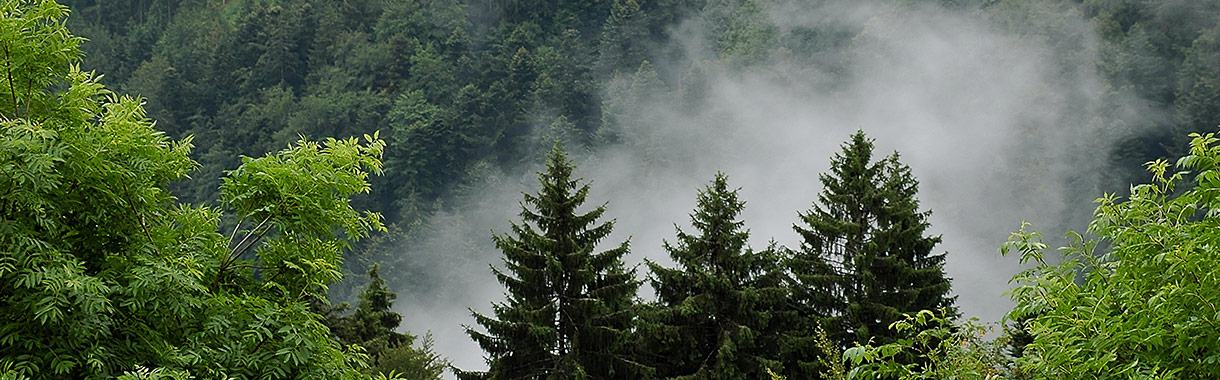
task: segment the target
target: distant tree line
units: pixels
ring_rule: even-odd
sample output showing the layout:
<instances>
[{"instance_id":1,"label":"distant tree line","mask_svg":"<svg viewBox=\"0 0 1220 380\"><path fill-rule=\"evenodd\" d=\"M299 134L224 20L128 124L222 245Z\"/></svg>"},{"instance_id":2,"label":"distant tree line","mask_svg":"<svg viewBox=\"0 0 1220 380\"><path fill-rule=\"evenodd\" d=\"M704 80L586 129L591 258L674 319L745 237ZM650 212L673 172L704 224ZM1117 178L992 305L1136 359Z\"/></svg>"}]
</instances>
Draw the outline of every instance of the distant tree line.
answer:
<instances>
[{"instance_id":1,"label":"distant tree line","mask_svg":"<svg viewBox=\"0 0 1220 380\"><path fill-rule=\"evenodd\" d=\"M458 0L363 0L335 2L302 0L168 1L64 1L75 13L68 23L90 41L84 45L88 67L105 73L104 81L122 91L143 96L150 116L172 137L195 136L195 157L207 174L174 186L182 199L206 203L214 199L220 171L236 168L238 155L256 156L282 148L300 137L358 135L381 130L387 141L385 174L375 180L374 193L359 202L384 213L390 222L418 220L441 207L446 194L467 181L468 171L479 162L501 165L517 165L535 145L530 140L531 124L557 124L574 145L592 143L601 123L598 82L617 71L634 71L644 59L644 48L675 16L662 16L688 8L675 2L651 18L648 12L663 5L635 1L465 2Z\"/></svg>"},{"instance_id":2,"label":"distant tree line","mask_svg":"<svg viewBox=\"0 0 1220 380\"><path fill-rule=\"evenodd\" d=\"M235 167L237 154L256 155L283 147L301 134L311 137L360 134L383 128L388 137L387 169L373 203L392 222L426 215L455 184L463 182L471 165L481 161L502 164L521 160L529 125L550 125L558 121L575 134L569 145L605 143L597 131L614 118L613 99L603 98L598 85L618 73L630 78L644 61L668 58L664 49L654 49L676 23L691 18L713 28L714 52L723 60L749 60L775 49L802 52L835 49L854 38L852 30L800 30L782 34L757 17L767 1L598 1L366 0L327 2L303 0L124 0L118 1L64 0L76 14L68 21L75 32L87 38L85 67L105 73L104 81L122 91L145 96L150 115L172 137L196 135L198 161L214 173ZM1143 133L1111 153L1126 182L1140 177L1131 167L1183 147L1187 133L1209 131L1220 119L1214 100L1219 74L1214 66L1220 7L1213 2L1151 2L1136 0L1091 0L1073 1L1005 0L998 1L890 0L895 5L929 3L974 12L1025 35L1053 29L1078 17L1089 22L1100 38L1097 58L1063 53L1062 69L1094 68L1108 81L1109 92L1100 95L1117 101L1130 94L1148 102L1151 109L1170 109L1170 114L1120 120L1097 119L1097 123L1120 123ZM198 183L177 189L186 199L210 201L217 176L202 176ZM671 85L680 93L698 91L695 77ZM829 65L815 57L796 54L797 63ZM1051 45L1075 46L1076 40L1048 41ZM805 6L815 7L828 2L811 0Z\"/></svg>"}]
</instances>

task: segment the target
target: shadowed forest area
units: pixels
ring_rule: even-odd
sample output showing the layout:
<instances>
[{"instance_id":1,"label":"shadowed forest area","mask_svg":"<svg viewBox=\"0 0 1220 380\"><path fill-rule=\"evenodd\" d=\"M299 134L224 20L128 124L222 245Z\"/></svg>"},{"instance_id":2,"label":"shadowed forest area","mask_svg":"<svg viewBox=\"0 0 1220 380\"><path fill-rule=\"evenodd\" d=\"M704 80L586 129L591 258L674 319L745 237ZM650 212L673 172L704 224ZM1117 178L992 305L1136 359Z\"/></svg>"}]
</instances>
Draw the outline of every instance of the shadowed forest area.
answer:
<instances>
[{"instance_id":1,"label":"shadowed forest area","mask_svg":"<svg viewBox=\"0 0 1220 380\"><path fill-rule=\"evenodd\" d=\"M1217 191L1220 187L1220 2L1179 0L622 0L525 2L514 0L0 0L0 322L0 379L104 378L673 379L1213 378L1220 358Z\"/></svg>"}]
</instances>

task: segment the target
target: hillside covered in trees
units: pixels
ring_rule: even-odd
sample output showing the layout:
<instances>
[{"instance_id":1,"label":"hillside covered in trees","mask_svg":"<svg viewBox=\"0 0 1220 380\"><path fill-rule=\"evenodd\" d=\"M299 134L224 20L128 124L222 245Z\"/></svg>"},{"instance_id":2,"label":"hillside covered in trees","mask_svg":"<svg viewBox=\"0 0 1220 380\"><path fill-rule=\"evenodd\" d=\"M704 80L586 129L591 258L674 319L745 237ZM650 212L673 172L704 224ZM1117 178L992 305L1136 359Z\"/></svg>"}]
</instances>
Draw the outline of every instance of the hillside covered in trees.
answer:
<instances>
[{"instance_id":1,"label":"hillside covered in trees","mask_svg":"<svg viewBox=\"0 0 1220 380\"><path fill-rule=\"evenodd\" d=\"M1213 377L1220 347L1215 243L1216 131L1220 121L1220 3L1210 1L1070 0L645 0L520 2L508 0L88 0L36 1L0 0L0 184L0 378L330 378L595 379L945 378ZM968 318L999 319L999 338Z\"/></svg>"}]
</instances>

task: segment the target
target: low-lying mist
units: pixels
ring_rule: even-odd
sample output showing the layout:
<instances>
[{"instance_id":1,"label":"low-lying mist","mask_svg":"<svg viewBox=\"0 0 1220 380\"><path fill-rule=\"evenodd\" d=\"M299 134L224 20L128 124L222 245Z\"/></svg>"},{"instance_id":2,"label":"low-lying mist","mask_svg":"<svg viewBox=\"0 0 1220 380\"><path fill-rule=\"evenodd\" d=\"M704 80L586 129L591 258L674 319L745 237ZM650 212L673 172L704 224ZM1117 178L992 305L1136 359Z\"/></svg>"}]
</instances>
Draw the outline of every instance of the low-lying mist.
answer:
<instances>
[{"instance_id":1,"label":"low-lying mist","mask_svg":"<svg viewBox=\"0 0 1220 380\"><path fill-rule=\"evenodd\" d=\"M686 229L697 191L719 171L725 172L747 202L743 217L755 248L762 248L771 240L794 249L800 245L792 226L799 212L810 209L822 187L818 178L848 136L859 128L876 140L878 156L898 151L920 182L921 208L931 211L932 233L944 235L939 250L948 252L947 267L962 314L996 322L1010 308L1007 279L1019 269L1015 259L998 256L997 247L1026 220L1052 237L1067 227L1081 229L1093 210L1090 201L1100 194L1097 175L1111 143L1132 131L1111 130L1096 118L1103 106L1110 117L1119 117L1140 102L1103 97L1104 84L1091 67L1095 54L1089 24L1052 1L969 10L850 1L757 1L741 6L742 25L716 25L697 17L672 29L672 37L641 70L604 81L608 126L597 134L616 143L593 151L579 144L567 144L582 177L593 182L587 208L608 202L607 216L618 221L606 248L630 238L629 264L641 264L645 258L669 265L661 240L673 238L675 225ZM537 191L537 166L508 171L487 169L486 181L463 191L452 211L439 214L419 227L411 244L401 247L402 257L415 270L395 305L412 333L434 332L437 350L463 369L485 368L482 351L463 333L462 324L474 324L467 308L490 314L490 303L505 299L487 265L500 265L500 254L490 242L490 232L505 233L520 210L520 193ZM548 124L540 121L540 136ZM650 288L640 296L651 299Z\"/></svg>"}]
</instances>

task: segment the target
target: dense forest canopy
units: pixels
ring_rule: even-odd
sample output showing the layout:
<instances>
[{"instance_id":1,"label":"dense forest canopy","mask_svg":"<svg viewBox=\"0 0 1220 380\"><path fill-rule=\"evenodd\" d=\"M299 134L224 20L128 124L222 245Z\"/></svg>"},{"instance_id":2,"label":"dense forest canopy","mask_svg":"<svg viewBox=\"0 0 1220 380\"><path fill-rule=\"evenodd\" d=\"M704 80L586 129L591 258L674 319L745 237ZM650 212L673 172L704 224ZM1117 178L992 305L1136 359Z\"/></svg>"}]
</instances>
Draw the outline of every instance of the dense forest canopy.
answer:
<instances>
[{"instance_id":1,"label":"dense forest canopy","mask_svg":"<svg viewBox=\"0 0 1220 380\"><path fill-rule=\"evenodd\" d=\"M63 0L58 2L3 0L4 78L0 78L0 103L5 253L0 265L0 293L11 322L0 331L1 370L109 377L146 367L155 376L273 373L273 377L323 373L357 377L395 372L435 379L448 358L468 375L509 379L484 363L512 351L478 329L513 319L494 310L521 297L495 279L517 264L501 259L508 234L540 223L521 214L521 195L539 192L538 173L558 145L591 186L582 190L580 216L593 210L616 227L573 250L615 253L613 263L565 262L551 276L590 270L566 297L633 270L637 297L594 304L633 316L614 323L614 347L640 342L641 352L543 354L565 374L582 373L597 354L632 363L588 370L608 376L684 376L690 367L667 367L630 355L689 354L727 341L665 342L663 331L699 325L674 315L715 313L664 289L704 289L681 278L736 284L714 296L753 300L760 313L733 322L750 362L723 361L717 374L755 378L769 369L792 378L835 372L836 364L822 360L857 341L866 346L848 352L857 370L900 376L991 362L1011 375L1087 377L1112 370L1130 375L1203 376L1217 349L1206 344L1173 344L1149 325L1170 326L1177 343L1199 334L1203 321L1174 313L1206 309L1208 275L1167 288L1145 287L1148 273L1204 273L1207 242L1179 234L1172 240L1151 231L1207 231L1215 142L1204 134L1220 126L1220 2L1209 1L1073 0L643 0L526 2L507 0ZM835 194L868 190L825 185L820 175L841 168L841 145L867 134L881 158L890 154L916 187L904 188L914 228L895 221L893 246L919 246L917 272L951 277L956 300L918 306L872 301L887 318L943 306L899 328L827 326L864 315L847 298L798 312L826 318L802 320L761 294L787 286L836 293L872 277L868 269L789 282L767 279L792 274L798 252L831 252L802 246L864 224L846 219L831 231ZM731 192L727 221L746 220L751 230L735 237L733 266L761 257L786 267L759 269L732 280L691 275L707 269L683 263L689 233L701 231L700 213ZM985 350L959 351L941 341L902 340L903 328L957 334L970 329L947 329L958 313L995 321L1010 311L1036 356L1027 363ZM1002 294L1019 265L994 251L1024 220L1046 231L1086 230L1101 240L1049 240L1070 247L1065 265L1042 257L1042 243L1024 230L1008 246L1037 268L1016 277L1082 297L1041 304L1030 295L1046 290L1022 285L1010 300ZM263 319L274 309L282 326L308 325L300 351L327 358L310 367L242 361L235 349L274 363L294 336L229 335L204 323L211 314L237 325ZM188 309L198 320L174 320L187 336L159 331L149 347L80 343L102 334L118 340L151 333L140 328L98 329L132 317L153 324L169 316ZM1162 319L1114 322L1128 303L1155 296L1171 309ZM1078 347L1112 353L1102 359L1074 356L1071 344L1100 326L1130 334ZM75 287L73 298L48 303L28 284L58 278ZM599 321L567 326L545 347L565 351ZM1071 308L1091 298L1113 302L1089 320ZM1150 210L1204 210L1190 218L1139 219ZM59 329L65 323L66 346L21 336ZM1186 253L1139 263L1139 248ZM1156 160L1154 186L1129 187L1147 181L1144 163ZM64 269L38 278L24 272L62 264ZM180 303L140 303L145 291ZM862 258L906 248L859 249ZM1165 340L1129 354L1127 344ZM167 259L168 247L184 252L186 262ZM810 292L802 302L832 302ZM776 325L801 326L801 332L774 330ZM742 188L733 192L721 171ZM217 349L228 338L242 343Z\"/></svg>"}]
</instances>

